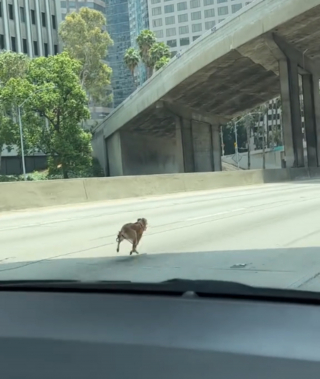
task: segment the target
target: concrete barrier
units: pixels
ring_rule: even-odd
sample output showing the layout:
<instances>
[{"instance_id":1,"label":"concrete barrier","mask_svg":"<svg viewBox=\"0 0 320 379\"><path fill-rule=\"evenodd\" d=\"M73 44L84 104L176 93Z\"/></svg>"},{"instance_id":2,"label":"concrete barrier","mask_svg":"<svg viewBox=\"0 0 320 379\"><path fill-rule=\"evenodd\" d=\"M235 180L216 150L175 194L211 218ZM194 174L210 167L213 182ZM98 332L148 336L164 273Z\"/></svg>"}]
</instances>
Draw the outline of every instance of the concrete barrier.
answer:
<instances>
[{"instance_id":1,"label":"concrete barrier","mask_svg":"<svg viewBox=\"0 0 320 379\"><path fill-rule=\"evenodd\" d=\"M73 204L118 199L175 193L218 189L232 187L310 179L320 179L320 168L298 168L294 169L281 169L215 172L135 176L103 178L79 179L26 182L0 183L0 211L5 211Z\"/></svg>"}]
</instances>

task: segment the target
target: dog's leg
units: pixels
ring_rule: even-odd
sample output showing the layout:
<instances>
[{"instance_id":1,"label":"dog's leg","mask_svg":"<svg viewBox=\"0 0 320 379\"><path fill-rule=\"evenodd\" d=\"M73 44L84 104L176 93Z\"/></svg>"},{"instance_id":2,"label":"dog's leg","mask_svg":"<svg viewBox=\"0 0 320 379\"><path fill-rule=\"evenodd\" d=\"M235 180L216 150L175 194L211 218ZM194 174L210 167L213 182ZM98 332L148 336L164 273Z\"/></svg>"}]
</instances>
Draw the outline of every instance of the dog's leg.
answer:
<instances>
[{"instance_id":1,"label":"dog's leg","mask_svg":"<svg viewBox=\"0 0 320 379\"><path fill-rule=\"evenodd\" d=\"M123 238L121 234L119 233L118 237L117 238L118 243L117 248L117 253L119 253L120 248L120 244L123 240Z\"/></svg>"},{"instance_id":2,"label":"dog's leg","mask_svg":"<svg viewBox=\"0 0 320 379\"><path fill-rule=\"evenodd\" d=\"M133 252L136 252L137 254L136 247L138 243L138 239L137 234L135 231L134 236L132 240L132 248L130 252L130 254L131 256Z\"/></svg>"}]
</instances>

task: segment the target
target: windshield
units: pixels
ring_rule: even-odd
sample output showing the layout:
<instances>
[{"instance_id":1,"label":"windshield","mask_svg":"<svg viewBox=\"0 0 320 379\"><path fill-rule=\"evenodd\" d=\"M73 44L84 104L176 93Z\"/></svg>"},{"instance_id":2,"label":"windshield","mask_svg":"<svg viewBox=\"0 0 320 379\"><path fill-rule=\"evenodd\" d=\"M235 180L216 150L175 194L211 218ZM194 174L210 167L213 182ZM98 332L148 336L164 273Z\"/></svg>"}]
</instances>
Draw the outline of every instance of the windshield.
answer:
<instances>
[{"instance_id":1,"label":"windshield","mask_svg":"<svg viewBox=\"0 0 320 379\"><path fill-rule=\"evenodd\" d=\"M319 58L318 41L313 21L314 15L320 13L319 7L306 2L288 12L288 2L281 0L226 0L220 4L210 0L171 0L167 2L142 0L97 1L89 0L81 3L58 1L40 14L33 6L14 9L15 4L8 4L8 16L0 26L0 280L57 280L158 282L175 278L198 280L224 280L265 287L320 290L318 259L320 248L318 193L320 173L319 116L319 83L314 61ZM9 22L26 24L27 35L8 36ZM46 34L33 37L34 25L47 30Z\"/></svg>"}]
</instances>

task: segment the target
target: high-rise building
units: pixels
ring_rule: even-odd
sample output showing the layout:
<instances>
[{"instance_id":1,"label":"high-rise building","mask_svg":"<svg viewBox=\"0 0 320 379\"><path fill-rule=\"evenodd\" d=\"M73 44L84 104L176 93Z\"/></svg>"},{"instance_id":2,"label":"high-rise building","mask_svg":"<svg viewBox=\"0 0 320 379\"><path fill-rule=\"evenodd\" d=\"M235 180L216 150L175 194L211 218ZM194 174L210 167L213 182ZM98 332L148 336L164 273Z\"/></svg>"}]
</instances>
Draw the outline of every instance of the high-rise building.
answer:
<instances>
[{"instance_id":1,"label":"high-rise building","mask_svg":"<svg viewBox=\"0 0 320 379\"><path fill-rule=\"evenodd\" d=\"M64 19L67 13L69 13L73 11L77 11L82 7L87 7L102 12L104 15L106 11L106 7L105 0L65 0L63 1L61 0L61 6L62 18Z\"/></svg>"},{"instance_id":2,"label":"high-rise building","mask_svg":"<svg viewBox=\"0 0 320 379\"><path fill-rule=\"evenodd\" d=\"M129 13L129 7L128 0L106 0L107 28L108 32L114 43L114 45L109 48L108 55L108 61L113 71L112 80L113 97L114 107L116 107L122 103L135 89L134 80L129 70L126 66L124 60L125 51L131 46L131 43Z\"/></svg>"},{"instance_id":3,"label":"high-rise building","mask_svg":"<svg viewBox=\"0 0 320 379\"><path fill-rule=\"evenodd\" d=\"M31 57L53 55L59 53L58 24L59 26L61 16L60 3L55 1L47 0L0 0L0 50L9 50L21 53L25 53Z\"/></svg>"},{"instance_id":4,"label":"high-rise building","mask_svg":"<svg viewBox=\"0 0 320 379\"><path fill-rule=\"evenodd\" d=\"M131 46L137 48L136 39L142 30L149 29L148 0L128 0L129 16L130 32ZM144 65L140 63L136 71L136 82L140 84L146 81L147 77L146 69Z\"/></svg>"},{"instance_id":5,"label":"high-rise building","mask_svg":"<svg viewBox=\"0 0 320 379\"><path fill-rule=\"evenodd\" d=\"M148 0L148 9L150 29L154 31L158 40L166 43L170 48L173 54L189 45L207 30L210 29L227 17L238 11L244 6L254 0Z\"/></svg>"}]
</instances>

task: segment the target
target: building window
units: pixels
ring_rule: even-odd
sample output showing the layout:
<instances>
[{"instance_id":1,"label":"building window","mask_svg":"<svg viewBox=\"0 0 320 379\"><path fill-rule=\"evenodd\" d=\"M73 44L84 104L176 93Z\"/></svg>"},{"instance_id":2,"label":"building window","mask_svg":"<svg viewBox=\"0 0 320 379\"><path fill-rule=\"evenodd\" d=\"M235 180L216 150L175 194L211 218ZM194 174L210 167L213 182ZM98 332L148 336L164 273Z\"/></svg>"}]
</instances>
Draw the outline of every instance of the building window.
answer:
<instances>
[{"instance_id":1,"label":"building window","mask_svg":"<svg viewBox=\"0 0 320 379\"><path fill-rule=\"evenodd\" d=\"M175 36L176 34L176 28L170 28L166 30L166 36L168 37Z\"/></svg>"},{"instance_id":2,"label":"building window","mask_svg":"<svg viewBox=\"0 0 320 379\"><path fill-rule=\"evenodd\" d=\"M161 15L162 11L161 13L161 7L156 7L152 9L152 15L154 16Z\"/></svg>"},{"instance_id":3,"label":"building window","mask_svg":"<svg viewBox=\"0 0 320 379\"><path fill-rule=\"evenodd\" d=\"M196 11L198 12L192 12L191 15L191 20L197 20L201 19L201 11Z\"/></svg>"},{"instance_id":4,"label":"building window","mask_svg":"<svg viewBox=\"0 0 320 379\"><path fill-rule=\"evenodd\" d=\"M56 56L59 52L58 50L58 46L56 43L54 46L54 53Z\"/></svg>"},{"instance_id":5,"label":"building window","mask_svg":"<svg viewBox=\"0 0 320 379\"><path fill-rule=\"evenodd\" d=\"M24 39L22 40L23 44L23 53L28 54L28 52L27 39Z\"/></svg>"},{"instance_id":6,"label":"building window","mask_svg":"<svg viewBox=\"0 0 320 379\"><path fill-rule=\"evenodd\" d=\"M178 22L180 23L189 21L188 20L188 14L181 14L179 15L178 16Z\"/></svg>"},{"instance_id":7,"label":"building window","mask_svg":"<svg viewBox=\"0 0 320 379\"><path fill-rule=\"evenodd\" d=\"M162 26L162 19L161 18L153 20L152 24L153 22L153 27L158 27Z\"/></svg>"},{"instance_id":8,"label":"building window","mask_svg":"<svg viewBox=\"0 0 320 379\"><path fill-rule=\"evenodd\" d=\"M191 0L190 3L190 8L196 8L200 7L200 0Z\"/></svg>"},{"instance_id":9,"label":"building window","mask_svg":"<svg viewBox=\"0 0 320 379\"><path fill-rule=\"evenodd\" d=\"M193 41L194 41L200 37L199 35L197 36L193 36Z\"/></svg>"},{"instance_id":10,"label":"building window","mask_svg":"<svg viewBox=\"0 0 320 379\"><path fill-rule=\"evenodd\" d=\"M56 16L54 15L52 15L52 27L55 31L56 27Z\"/></svg>"},{"instance_id":11,"label":"building window","mask_svg":"<svg viewBox=\"0 0 320 379\"><path fill-rule=\"evenodd\" d=\"M9 4L8 7L9 13L9 17L11 20L15 20L14 19L13 4Z\"/></svg>"},{"instance_id":12,"label":"building window","mask_svg":"<svg viewBox=\"0 0 320 379\"><path fill-rule=\"evenodd\" d=\"M180 35L184 34L188 34L189 32L189 26L187 25L185 26L180 26L179 29L179 33Z\"/></svg>"},{"instance_id":13,"label":"building window","mask_svg":"<svg viewBox=\"0 0 320 379\"><path fill-rule=\"evenodd\" d=\"M181 2L177 4L177 10L179 11L186 10L187 8L187 2L185 1L183 2Z\"/></svg>"},{"instance_id":14,"label":"building window","mask_svg":"<svg viewBox=\"0 0 320 379\"><path fill-rule=\"evenodd\" d=\"M2 1L0 1L0 17L2 17Z\"/></svg>"},{"instance_id":15,"label":"building window","mask_svg":"<svg viewBox=\"0 0 320 379\"><path fill-rule=\"evenodd\" d=\"M208 9L204 11L204 16L205 18L214 17L215 15L215 9L211 8L213 9Z\"/></svg>"},{"instance_id":16,"label":"building window","mask_svg":"<svg viewBox=\"0 0 320 379\"><path fill-rule=\"evenodd\" d=\"M0 34L0 50L6 49L5 48L5 42L4 35L2 34Z\"/></svg>"},{"instance_id":17,"label":"building window","mask_svg":"<svg viewBox=\"0 0 320 379\"><path fill-rule=\"evenodd\" d=\"M49 54L48 43L44 43L44 53L47 58Z\"/></svg>"},{"instance_id":18,"label":"building window","mask_svg":"<svg viewBox=\"0 0 320 379\"><path fill-rule=\"evenodd\" d=\"M40 55L39 54L38 47L38 43L39 42L35 41L33 42L34 54L36 56Z\"/></svg>"},{"instance_id":19,"label":"building window","mask_svg":"<svg viewBox=\"0 0 320 379\"><path fill-rule=\"evenodd\" d=\"M205 23L205 29L208 30L214 27L215 25L215 21L208 21L206 22Z\"/></svg>"},{"instance_id":20,"label":"building window","mask_svg":"<svg viewBox=\"0 0 320 379\"><path fill-rule=\"evenodd\" d=\"M190 40L189 37L184 37L186 38L181 38L180 41L180 46L185 46L190 44Z\"/></svg>"},{"instance_id":21,"label":"building window","mask_svg":"<svg viewBox=\"0 0 320 379\"><path fill-rule=\"evenodd\" d=\"M217 3L223 3L227 2L227 0L217 0Z\"/></svg>"},{"instance_id":22,"label":"building window","mask_svg":"<svg viewBox=\"0 0 320 379\"><path fill-rule=\"evenodd\" d=\"M31 10L31 20L33 25L37 24L36 23L35 10Z\"/></svg>"},{"instance_id":23,"label":"building window","mask_svg":"<svg viewBox=\"0 0 320 379\"><path fill-rule=\"evenodd\" d=\"M25 20L25 11L24 7L20 7L20 16L21 22L23 22L24 24Z\"/></svg>"},{"instance_id":24,"label":"building window","mask_svg":"<svg viewBox=\"0 0 320 379\"><path fill-rule=\"evenodd\" d=\"M158 31L154 31L156 38L163 38L163 30L156 30Z\"/></svg>"},{"instance_id":25,"label":"building window","mask_svg":"<svg viewBox=\"0 0 320 379\"><path fill-rule=\"evenodd\" d=\"M242 4L233 4L232 7L232 13L234 13L238 11L242 8Z\"/></svg>"},{"instance_id":26,"label":"building window","mask_svg":"<svg viewBox=\"0 0 320 379\"><path fill-rule=\"evenodd\" d=\"M46 27L46 16L45 12L41 12L42 24L43 27Z\"/></svg>"},{"instance_id":27,"label":"building window","mask_svg":"<svg viewBox=\"0 0 320 379\"><path fill-rule=\"evenodd\" d=\"M168 16L170 17L165 17L165 24L167 25L171 25L175 23L175 16Z\"/></svg>"},{"instance_id":28,"label":"building window","mask_svg":"<svg viewBox=\"0 0 320 379\"><path fill-rule=\"evenodd\" d=\"M214 0L204 0L204 6L213 5L214 4Z\"/></svg>"},{"instance_id":29,"label":"building window","mask_svg":"<svg viewBox=\"0 0 320 379\"><path fill-rule=\"evenodd\" d=\"M16 52L17 51L16 46L16 37L11 37L11 50Z\"/></svg>"},{"instance_id":30,"label":"building window","mask_svg":"<svg viewBox=\"0 0 320 379\"><path fill-rule=\"evenodd\" d=\"M176 47L177 45L177 41L175 40L168 40L167 43L168 46L171 47Z\"/></svg>"},{"instance_id":31,"label":"building window","mask_svg":"<svg viewBox=\"0 0 320 379\"><path fill-rule=\"evenodd\" d=\"M174 12L174 6L175 5L172 4L164 6L164 13L170 13Z\"/></svg>"},{"instance_id":32,"label":"building window","mask_svg":"<svg viewBox=\"0 0 320 379\"><path fill-rule=\"evenodd\" d=\"M161 0L152 0L151 3L152 4L156 4L161 2Z\"/></svg>"},{"instance_id":33,"label":"building window","mask_svg":"<svg viewBox=\"0 0 320 379\"><path fill-rule=\"evenodd\" d=\"M198 32L202 31L202 24L200 23L196 24L193 24L192 27L192 32Z\"/></svg>"},{"instance_id":34,"label":"building window","mask_svg":"<svg viewBox=\"0 0 320 379\"><path fill-rule=\"evenodd\" d=\"M219 7L218 10L218 15L220 16L227 15L228 13L228 7L226 6L222 6L224 7Z\"/></svg>"}]
</instances>

